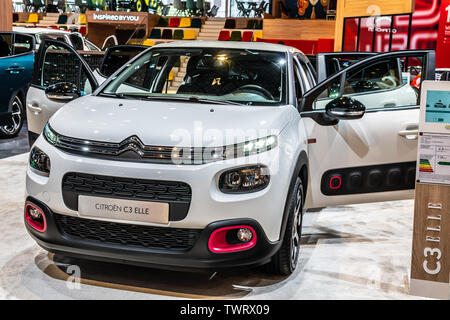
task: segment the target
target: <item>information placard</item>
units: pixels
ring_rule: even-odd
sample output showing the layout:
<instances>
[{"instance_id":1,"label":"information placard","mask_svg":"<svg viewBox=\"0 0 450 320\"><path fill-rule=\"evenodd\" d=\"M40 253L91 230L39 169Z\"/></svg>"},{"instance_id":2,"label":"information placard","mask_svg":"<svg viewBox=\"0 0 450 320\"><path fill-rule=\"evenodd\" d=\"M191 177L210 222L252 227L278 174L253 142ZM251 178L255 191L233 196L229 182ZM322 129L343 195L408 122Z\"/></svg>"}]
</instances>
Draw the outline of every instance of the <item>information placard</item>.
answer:
<instances>
[{"instance_id":1,"label":"information placard","mask_svg":"<svg viewBox=\"0 0 450 320\"><path fill-rule=\"evenodd\" d=\"M422 183L441 184L450 185L450 135L440 134L434 134L422 133L419 138L419 145L417 167L417 182Z\"/></svg>"},{"instance_id":2,"label":"information placard","mask_svg":"<svg viewBox=\"0 0 450 320\"><path fill-rule=\"evenodd\" d=\"M421 109L419 131L421 132L446 134L450 134L450 82L446 81L423 81L421 91Z\"/></svg>"}]
</instances>

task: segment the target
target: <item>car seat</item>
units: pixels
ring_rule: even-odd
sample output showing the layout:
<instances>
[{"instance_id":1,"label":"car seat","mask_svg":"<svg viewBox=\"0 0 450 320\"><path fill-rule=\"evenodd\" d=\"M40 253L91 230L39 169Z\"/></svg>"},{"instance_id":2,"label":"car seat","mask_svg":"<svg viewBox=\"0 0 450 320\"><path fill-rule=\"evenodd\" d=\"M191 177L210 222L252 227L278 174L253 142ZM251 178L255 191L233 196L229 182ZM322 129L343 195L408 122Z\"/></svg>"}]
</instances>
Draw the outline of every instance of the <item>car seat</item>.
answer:
<instances>
[{"instance_id":1,"label":"car seat","mask_svg":"<svg viewBox=\"0 0 450 320\"><path fill-rule=\"evenodd\" d=\"M186 93L216 95L222 95L226 93L227 82L230 68L228 62L216 59L215 57L209 56L194 56L189 59L186 70L186 75L183 82L176 93Z\"/></svg>"}]
</instances>

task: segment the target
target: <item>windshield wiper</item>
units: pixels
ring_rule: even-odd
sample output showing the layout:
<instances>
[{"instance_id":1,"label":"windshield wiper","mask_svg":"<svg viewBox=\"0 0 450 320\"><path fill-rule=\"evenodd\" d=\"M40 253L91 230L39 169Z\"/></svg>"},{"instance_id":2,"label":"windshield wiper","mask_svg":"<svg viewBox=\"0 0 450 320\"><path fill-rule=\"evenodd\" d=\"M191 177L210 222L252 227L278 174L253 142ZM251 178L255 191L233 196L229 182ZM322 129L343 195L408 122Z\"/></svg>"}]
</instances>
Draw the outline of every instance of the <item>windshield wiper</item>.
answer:
<instances>
[{"instance_id":1,"label":"windshield wiper","mask_svg":"<svg viewBox=\"0 0 450 320\"><path fill-rule=\"evenodd\" d=\"M139 99L142 97L127 94L121 93L108 93L102 92L97 95L101 96L110 97L124 99Z\"/></svg>"},{"instance_id":2,"label":"windshield wiper","mask_svg":"<svg viewBox=\"0 0 450 320\"><path fill-rule=\"evenodd\" d=\"M136 99L141 100L145 99L152 100L161 100L182 101L186 101L198 103L213 104L224 104L244 106L248 105L248 104L236 102L231 100L217 100L205 98L201 98L196 96L183 97L169 96L170 95L162 96L147 96L135 95L120 93L108 93L102 92L97 95L102 96L124 99Z\"/></svg>"},{"instance_id":3,"label":"windshield wiper","mask_svg":"<svg viewBox=\"0 0 450 320\"><path fill-rule=\"evenodd\" d=\"M215 104L227 104L234 105L245 106L248 104L240 103L235 101L229 100L217 100L205 98L201 98L196 96L183 97L177 96L179 97L172 96L166 95L168 96L147 96L146 98L151 100L152 99L168 100L177 101L187 101L199 103L203 103L208 104L208 103Z\"/></svg>"}]
</instances>

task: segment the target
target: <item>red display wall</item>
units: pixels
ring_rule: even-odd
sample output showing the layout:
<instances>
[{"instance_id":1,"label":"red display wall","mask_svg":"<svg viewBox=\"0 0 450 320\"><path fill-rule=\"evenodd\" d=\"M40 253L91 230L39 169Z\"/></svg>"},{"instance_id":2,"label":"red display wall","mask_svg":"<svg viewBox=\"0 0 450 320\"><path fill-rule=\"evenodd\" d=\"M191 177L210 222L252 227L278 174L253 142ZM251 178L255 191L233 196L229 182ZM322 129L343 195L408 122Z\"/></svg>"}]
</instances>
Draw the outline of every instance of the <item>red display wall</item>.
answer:
<instances>
[{"instance_id":1,"label":"red display wall","mask_svg":"<svg viewBox=\"0 0 450 320\"><path fill-rule=\"evenodd\" d=\"M412 27L410 41L410 49L436 49L438 34L438 28L440 13L440 0L415 0L415 10L412 16ZM398 36L395 37L398 41L407 37L405 34L400 32ZM405 27L406 22L400 21L400 26ZM403 44L404 40L400 42Z\"/></svg>"},{"instance_id":2,"label":"red display wall","mask_svg":"<svg viewBox=\"0 0 450 320\"><path fill-rule=\"evenodd\" d=\"M450 22L444 22L446 21L443 17L440 24L440 16L447 16L450 12L444 10L448 7L450 11L450 0L431 0L416 0L413 14L408 14L389 16L376 16L353 18L346 18L344 25L343 51L365 51L382 52L412 49L430 49L437 50L437 57L447 57L450 52L450 48L442 54L439 52L450 46ZM446 62L442 58L437 64L441 67L446 66L450 67L450 59ZM445 30L445 26L447 26L448 39L443 45ZM438 46L438 33L440 38Z\"/></svg>"}]
</instances>

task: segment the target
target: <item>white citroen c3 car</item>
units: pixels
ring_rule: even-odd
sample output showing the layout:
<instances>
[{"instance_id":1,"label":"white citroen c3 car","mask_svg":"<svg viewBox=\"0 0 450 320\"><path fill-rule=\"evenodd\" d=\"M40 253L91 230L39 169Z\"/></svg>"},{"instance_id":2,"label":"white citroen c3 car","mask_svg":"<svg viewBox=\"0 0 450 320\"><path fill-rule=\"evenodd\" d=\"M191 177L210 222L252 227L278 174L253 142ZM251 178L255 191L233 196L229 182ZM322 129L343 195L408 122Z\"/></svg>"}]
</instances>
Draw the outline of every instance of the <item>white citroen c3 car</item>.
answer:
<instances>
[{"instance_id":1,"label":"white citroen c3 car","mask_svg":"<svg viewBox=\"0 0 450 320\"><path fill-rule=\"evenodd\" d=\"M342 204L412 198L414 185L418 110L416 92L400 79L411 61L422 63L422 78L433 77L434 53L429 51L387 53L358 62L317 85L313 68L307 58L297 49L279 45L260 43L186 41L159 45L146 50L116 72L92 93L69 102L53 115L32 147L27 173L25 213L25 224L30 235L46 250L64 255L124 263L141 264L170 269L214 270L267 264L272 272L285 275L292 273L298 261L303 209ZM63 103L80 95L79 86L84 86L90 75L74 83L62 82L42 73L46 54L42 54L35 71L35 89L47 76L45 94L50 101ZM48 50L61 44L53 41L47 44ZM403 93L395 100L391 99L399 91Z\"/></svg>"}]
</instances>

